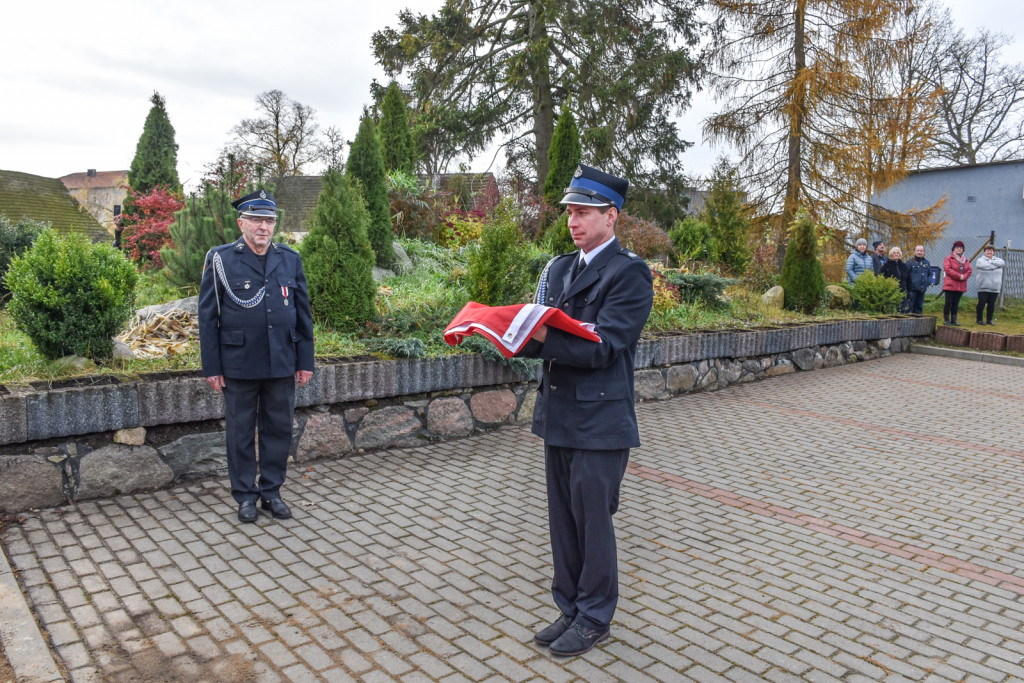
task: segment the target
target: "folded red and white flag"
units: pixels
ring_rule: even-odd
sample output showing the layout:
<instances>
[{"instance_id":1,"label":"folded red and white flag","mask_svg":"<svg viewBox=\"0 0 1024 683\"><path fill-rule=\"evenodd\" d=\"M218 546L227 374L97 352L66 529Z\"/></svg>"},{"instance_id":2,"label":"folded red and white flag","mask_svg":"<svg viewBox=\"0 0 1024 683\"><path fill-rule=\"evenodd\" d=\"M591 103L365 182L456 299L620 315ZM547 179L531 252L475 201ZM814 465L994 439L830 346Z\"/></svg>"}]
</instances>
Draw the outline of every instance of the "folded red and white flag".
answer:
<instances>
[{"instance_id":1,"label":"folded red and white flag","mask_svg":"<svg viewBox=\"0 0 1024 683\"><path fill-rule=\"evenodd\" d=\"M492 307L469 301L448 325L444 332L445 341L454 347L464 338L476 333L490 340L505 357L510 358L524 347L538 327L545 324L594 342L601 342L600 338L594 331L596 325L575 320L559 309L537 304L522 304Z\"/></svg>"}]
</instances>

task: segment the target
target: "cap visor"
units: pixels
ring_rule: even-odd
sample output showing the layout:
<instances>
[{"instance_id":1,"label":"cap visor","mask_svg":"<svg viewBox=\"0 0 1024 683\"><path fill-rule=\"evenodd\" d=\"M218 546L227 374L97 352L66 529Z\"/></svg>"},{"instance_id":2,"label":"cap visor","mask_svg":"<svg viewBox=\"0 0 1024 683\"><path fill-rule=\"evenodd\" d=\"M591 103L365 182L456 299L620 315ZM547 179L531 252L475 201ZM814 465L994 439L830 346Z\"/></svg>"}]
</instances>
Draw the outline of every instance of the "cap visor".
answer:
<instances>
[{"instance_id":1,"label":"cap visor","mask_svg":"<svg viewBox=\"0 0 1024 683\"><path fill-rule=\"evenodd\" d=\"M614 206L610 202L602 201L586 195L577 193L567 193L559 203L562 204L572 204L594 206Z\"/></svg>"},{"instance_id":2,"label":"cap visor","mask_svg":"<svg viewBox=\"0 0 1024 683\"><path fill-rule=\"evenodd\" d=\"M277 214L275 210L271 209L253 209L249 210L241 211L241 215L246 216L269 216L276 217Z\"/></svg>"}]
</instances>

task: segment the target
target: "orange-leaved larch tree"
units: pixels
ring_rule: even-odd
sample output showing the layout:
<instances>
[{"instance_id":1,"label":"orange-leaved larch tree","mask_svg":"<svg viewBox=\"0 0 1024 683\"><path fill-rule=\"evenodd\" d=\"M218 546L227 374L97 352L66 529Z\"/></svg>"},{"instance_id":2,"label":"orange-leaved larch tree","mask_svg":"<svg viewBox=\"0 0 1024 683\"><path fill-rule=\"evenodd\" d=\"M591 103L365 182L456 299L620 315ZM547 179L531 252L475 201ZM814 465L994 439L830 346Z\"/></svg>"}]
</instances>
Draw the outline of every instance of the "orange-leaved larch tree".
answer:
<instances>
[{"instance_id":1,"label":"orange-leaved larch tree","mask_svg":"<svg viewBox=\"0 0 1024 683\"><path fill-rule=\"evenodd\" d=\"M723 108L705 121L705 137L731 143L739 149L744 181L762 213L778 215L777 225L791 226L799 207L805 206L814 222L847 232L859 229L863 222L850 223L852 215L868 213L865 200L868 185L877 190L917 165L908 159L898 163L894 157L880 153L883 138L895 146L895 139L917 136L912 131L880 133L869 130L894 125L909 98L923 97L923 91L881 84L873 91L865 87L865 57L869 55L882 67L891 68L899 51L894 48L899 19L913 8L910 0L712 0L724 28L713 50L711 82ZM862 153L851 154L851 147L875 137L869 162ZM868 131L853 133L866 123L862 115L874 109ZM779 247L777 259L781 264L785 249ZM885 96L876 90L885 86Z\"/></svg>"}]
</instances>

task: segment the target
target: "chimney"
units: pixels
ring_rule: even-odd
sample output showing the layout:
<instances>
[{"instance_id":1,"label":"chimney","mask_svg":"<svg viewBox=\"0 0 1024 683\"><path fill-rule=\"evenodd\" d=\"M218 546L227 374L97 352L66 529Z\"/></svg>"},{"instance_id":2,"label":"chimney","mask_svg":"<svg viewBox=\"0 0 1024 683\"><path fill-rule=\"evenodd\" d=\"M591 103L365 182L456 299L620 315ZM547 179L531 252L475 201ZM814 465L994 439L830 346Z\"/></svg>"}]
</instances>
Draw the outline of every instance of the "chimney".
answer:
<instances>
[{"instance_id":1,"label":"chimney","mask_svg":"<svg viewBox=\"0 0 1024 683\"><path fill-rule=\"evenodd\" d=\"M94 177L96 174L96 169L88 169L87 172L87 176L90 177Z\"/></svg>"}]
</instances>

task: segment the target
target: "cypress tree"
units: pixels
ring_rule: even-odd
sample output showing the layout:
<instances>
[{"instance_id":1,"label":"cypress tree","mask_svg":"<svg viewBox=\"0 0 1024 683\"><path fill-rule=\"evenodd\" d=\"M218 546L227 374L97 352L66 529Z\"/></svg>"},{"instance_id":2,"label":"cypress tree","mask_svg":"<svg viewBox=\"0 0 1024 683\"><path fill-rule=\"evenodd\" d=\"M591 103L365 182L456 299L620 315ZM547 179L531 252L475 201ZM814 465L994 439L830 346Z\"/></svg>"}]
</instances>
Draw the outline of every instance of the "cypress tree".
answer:
<instances>
[{"instance_id":1,"label":"cypress tree","mask_svg":"<svg viewBox=\"0 0 1024 683\"><path fill-rule=\"evenodd\" d=\"M310 228L300 247L303 258L313 316L316 320L327 323L338 330L352 330L374 317L376 288L372 275L374 256L367 234L370 216L353 179L340 173L337 169L329 168L323 179L323 187L318 197Z\"/></svg>"},{"instance_id":2,"label":"cypress tree","mask_svg":"<svg viewBox=\"0 0 1024 683\"><path fill-rule=\"evenodd\" d=\"M175 132L166 112L165 100L155 91L150 99L152 106L146 119L142 133L138 141L135 154L128 172L128 184L137 195L147 194L156 187L163 186L175 193L181 193L181 186L176 169L178 145L175 141Z\"/></svg>"},{"instance_id":3,"label":"cypress tree","mask_svg":"<svg viewBox=\"0 0 1024 683\"><path fill-rule=\"evenodd\" d=\"M387 189L387 182L376 123L365 111L356 137L351 147L346 172L350 179L359 180L359 186L369 214L368 236L378 266L386 268L393 264L394 254L392 246L393 238Z\"/></svg>"},{"instance_id":4,"label":"cypress tree","mask_svg":"<svg viewBox=\"0 0 1024 683\"><path fill-rule=\"evenodd\" d=\"M408 123L408 115L405 102L397 82L392 81L386 91L381 107L381 115L379 130L385 171L389 173L397 171L411 175L415 173L415 149Z\"/></svg>"},{"instance_id":5,"label":"cypress tree","mask_svg":"<svg viewBox=\"0 0 1024 683\"><path fill-rule=\"evenodd\" d=\"M821 264L818 258L815 224L806 210L802 209L798 214L790 230L790 241L786 252L779 283L784 288L784 308L805 313L811 313L821 304L824 298L826 285Z\"/></svg>"},{"instance_id":6,"label":"cypress tree","mask_svg":"<svg viewBox=\"0 0 1024 683\"><path fill-rule=\"evenodd\" d=\"M553 207L558 207L565 188L569 186L575 170L581 159L581 147L579 131L574 117L567 103L563 107L556 124L548 154L549 172L544 184L542 193L546 202Z\"/></svg>"}]
</instances>

